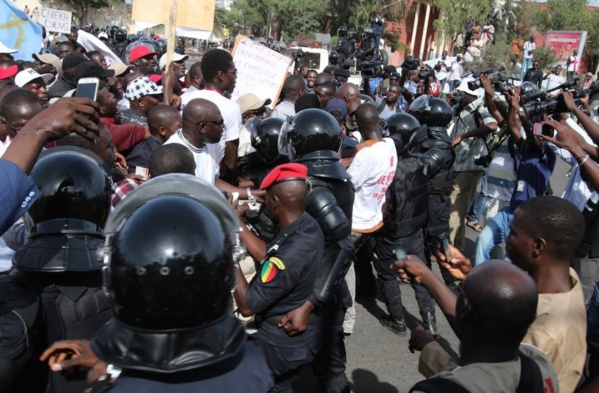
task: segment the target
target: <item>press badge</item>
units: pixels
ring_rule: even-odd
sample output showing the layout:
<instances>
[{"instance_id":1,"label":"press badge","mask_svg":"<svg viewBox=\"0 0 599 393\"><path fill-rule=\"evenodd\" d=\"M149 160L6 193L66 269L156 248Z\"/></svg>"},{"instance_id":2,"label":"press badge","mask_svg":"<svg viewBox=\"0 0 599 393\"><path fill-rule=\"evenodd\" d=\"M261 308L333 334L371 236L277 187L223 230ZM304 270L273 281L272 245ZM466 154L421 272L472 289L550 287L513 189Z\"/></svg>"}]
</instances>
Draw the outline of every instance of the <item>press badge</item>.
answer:
<instances>
[{"instance_id":1,"label":"press badge","mask_svg":"<svg viewBox=\"0 0 599 393\"><path fill-rule=\"evenodd\" d=\"M525 188L525 182L521 180L517 182L517 192L523 192Z\"/></svg>"}]
</instances>

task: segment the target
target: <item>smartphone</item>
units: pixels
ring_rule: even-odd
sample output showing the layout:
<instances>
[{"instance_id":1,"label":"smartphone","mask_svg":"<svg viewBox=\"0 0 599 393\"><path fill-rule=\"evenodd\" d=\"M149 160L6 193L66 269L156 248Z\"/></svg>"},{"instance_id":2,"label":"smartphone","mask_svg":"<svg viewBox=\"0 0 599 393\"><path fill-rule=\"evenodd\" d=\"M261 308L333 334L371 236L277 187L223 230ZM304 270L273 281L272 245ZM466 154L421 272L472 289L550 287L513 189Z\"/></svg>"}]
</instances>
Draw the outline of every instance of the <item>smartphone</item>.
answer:
<instances>
[{"instance_id":1,"label":"smartphone","mask_svg":"<svg viewBox=\"0 0 599 393\"><path fill-rule=\"evenodd\" d=\"M99 84L99 79L95 77L91 77L89 78L84 78L80 79L77 85L76 93L74 97L87 98L93 101L96 101Z\"/></svg>"},{"instance_id":2,"label":"smartphone","mask_svg":"<svg viewBox=\"0 0 599 393\"><path fill-rule=\"evenodd\" d=\"M551 137L555 137L557 133L554 129L553 131L550 126L545 124L539 123L535 123L534 125L533 134L536 135L543 135Z\"/></svg>"}]
</instances>

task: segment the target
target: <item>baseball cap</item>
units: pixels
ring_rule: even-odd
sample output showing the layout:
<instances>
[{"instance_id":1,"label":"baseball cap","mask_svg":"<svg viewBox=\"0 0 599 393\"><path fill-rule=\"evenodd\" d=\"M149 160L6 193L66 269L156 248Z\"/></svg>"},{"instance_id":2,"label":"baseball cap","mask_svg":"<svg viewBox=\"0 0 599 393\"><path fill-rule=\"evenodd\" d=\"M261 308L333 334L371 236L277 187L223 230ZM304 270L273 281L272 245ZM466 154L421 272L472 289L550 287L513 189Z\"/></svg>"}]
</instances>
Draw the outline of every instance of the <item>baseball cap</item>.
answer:
<instances>
[{"instance_id":1,"label":"baseball cap","mask_svg":"<svg viewBox=\"0 0 599 393\"><path fill-rule=\"evenodd\" d=\"M158 95L163 93L163 88L152 81L147 77L139 77L130 82L127 87L125 94L125 98L131 101L137 100L147 95Z\"/></svg>"},{"instance_id":2,"label":"baseball cap","mask_svg":"<svg viewBox=\"0 0 599 393\"><path fill-rule=\"evenodd\" d=\"M40 74L33 69L29 68L24 70L17 73L15 79L15 84L20 87L22 87L36 79L40 78L44 80L44 83L48 83L54 76L51 74Z\"/></svg>"},{"instance_id":3,"label":"baseball cap","mask_svg":"<svg viewBox=\"0 0 599 393\"><path fill-rule=\"evenodd\" d=\"M32 57L41 62L46 64L50 64L54 65L56 60L61 60L56 55L49 53L43 54L39 54L35 53L31 55L33 56Z\"/></svg>"},{"instance_id":4,"label":"baseball cap","mask_svg":"<svg viewBox=\"0 0 599 393\"><path fill-rule=\"evenodd\" d=\"M78 80L82 78L90 77L105 78L114 76L115 71L102 68L102 66L95 62L91 61L87 61L79 64L75 67L74 74L75 79Z\"/></svg>"},{"instance_id":5,"label":"baseball cap","mask_svg":"<svg viewBox=\"0 0 599 393\"><path fill-rule=\"evenodd\" d=\"M18 72L18 67L16 64L12 65L7 68L0 68L0 80L2 80L10 78L15 76Z\"/></svg>"},{"instance_id":6,"label":"baseball cap","mask_svg":"<svg viewBox=\"0 0 599 393\"><path fill-rule=\"evenodd\" d=\"M468 87L468 82L471 82L475 80L472 78L464 78L456 90L461 91L466 93L477 97L481 97L482 93L482 89L472 90Z\"/></svg>"},{"instance_id":7,"label":"baseball cap","mask_svg":"<svg viewBox=\"0 0 599 393\"><path fill-rule=\"evenodd\" d=\"M175 53L172 61L177 62L186 61L189 57L188 55L184 55L177 53ZM160 58L159 63L159 69L161 70L165 67L166 63L166 54L165 54Z\"/></svg>"},{"instance_id":8,"label":"baseball cap","mask_svg":"<svg viewBox=\"0 0 599 393\"><path fill-rule=\"evenodd\" d=\"M253 93L249 93L241 96L237 99L237 103L239 104L242 114L248 111L255 110L260 108L273 102L269 98L265 99L261 99Z\"/></svg>"},{"instance_id":9,"label":"baseball cap","mask_svg":"<svg viewBox=\"0 0 599 393\"><path fill-rule=\"evenodd\" d=\"M18 52L18 50L16 49L10 48L0 41L0 53L7 54L12 54Z\"/></svg>"},{"instance_id":10,"label":"baseball cap","mask_svg":"<svg viewBox=\"0 0 599 393\"><path fill-rule=\"evenodd\" d=\"M304 165L296 163L289 163L285 164L282 164L274 168L264 179L260 187L261 190L266 190L275 185L286 181L290 181L294 180L299 181L305 181L307 177L308 171L307 167Z\"/></svg>"},{"instance_id":11,"label":"baseball cap","mask_svg":"<svg viewBox=\"0 0 599 393\"><path fill-rule=\"evenodd\" d=\"M155 55L158 53L156 52L151 50L146 46L144 45L140 45L136 47L131 51L129 59L130 63L132 63L137 60L143 57L150 55Z\"/></svg>"},{"instance_id":12,"label":"baseball cap","mask_svg":"<svg viewBox=\"0 0 599 393\"><path fill-rule=\"evenodd\" d=\"M148 76L148 78L152 81L157 84L162 80L162 74L153 74Z\"/></svg>"},{"instance_id":13,"label":"baseball cap","mask_svg":"<svg viewBox=\"0 0 599 393\"><path fill-rule=\"evenodd\" d=\"M81 53L77 52L73 52L68 54L63 58L62 63L62 68L65 69L69 69L74 68L81 63L85 62L86 61L91 61L88 57Z\"/></svg>"},{"instance_id":14,"label":"baseball cap","mask_svg":"<svg viewBox=\"0 0 599 393\"><path fill-rule=\"evenodd\" d=\"M334 99L329 100L326 105L325 110L332 115L339 121L343 120L347 116L348 112L347 110L347 106L344 100L336 98L332 98Z\"/></svg>"},{"instance_id":15,"label":"baseball cap","mask_svg":"<svg viewBox=\"0 0 599 393\"><path fill-rule=\"evenodd\" d=\"M98 39L102 39L103 38L107 39L109 38L106 32L100 32L98 35Z\"/></svg>"},{"instance_id":16,"label":"baseball cap","mask_svg":"<svg viewBox=\"0 0 599 393\"><path fill-rule=\"evenodd\" d=\"M120 61L113 61L108 67L109 70L114 70L116 76L120 76L129 72L131 68L131 66L129 66Z\"/></svg>"}]
</instances>

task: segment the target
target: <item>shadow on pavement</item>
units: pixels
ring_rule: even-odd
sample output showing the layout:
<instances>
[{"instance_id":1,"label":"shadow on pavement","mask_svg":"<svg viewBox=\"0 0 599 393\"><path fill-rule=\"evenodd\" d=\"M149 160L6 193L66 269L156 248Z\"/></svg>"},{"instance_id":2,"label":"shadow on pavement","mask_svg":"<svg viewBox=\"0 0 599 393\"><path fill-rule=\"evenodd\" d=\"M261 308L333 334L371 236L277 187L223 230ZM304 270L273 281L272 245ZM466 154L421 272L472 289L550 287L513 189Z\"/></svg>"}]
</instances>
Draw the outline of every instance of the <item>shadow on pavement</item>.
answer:
<instances>
[{"instance_id":1,"label":"shadow on pavement","mask_svg":"<svg viewBox=\"0 0 599 393\"><path fill-rule=\"evenodd\" d=\"M356 393L399 393L399 390L394 386L389 383L380 381L377 375L368 370L362 369L355 369L352 374L352 378L353 382L351 386L351 390Z\"/></svg>"}]
</instances>

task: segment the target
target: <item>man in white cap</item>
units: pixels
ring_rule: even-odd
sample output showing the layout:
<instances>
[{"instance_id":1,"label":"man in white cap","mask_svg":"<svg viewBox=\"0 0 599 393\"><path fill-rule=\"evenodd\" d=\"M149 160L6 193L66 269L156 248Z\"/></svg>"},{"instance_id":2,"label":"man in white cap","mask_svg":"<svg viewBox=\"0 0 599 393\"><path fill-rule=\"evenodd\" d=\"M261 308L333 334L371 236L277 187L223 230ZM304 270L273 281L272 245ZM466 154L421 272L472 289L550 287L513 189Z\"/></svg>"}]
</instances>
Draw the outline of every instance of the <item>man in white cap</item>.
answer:
<instances>
[{"instance_id":1,"label":"man in white cap","mask_svg":"<svg viewBox=\"0 0 599 393\"><path fill-rule=\"evenodd\" d=\"M176 76L179 78L184 77L186 73L186 68L185 61L190 57L187 55L182 55L178 53L174 53L172 60L172 61L178 65L179 65L180 73ZM164 55L160 57L159 64L159 70L164 73L165 69L166 63L167 58L166 60L167 55L165 53Z\"/></svg>"},{"instance_id":2,"label":"man in white cap","mask_svg":"<svg viewBox=\"0 0 599 393\"><path fill-rule=\"evenodd\" d=\"M11 55L13 54L17 52L18 52L18 50L7 47L4 43L0 41L0 63L2 62L9 61L13 61L14 59L15 58Z\"/></svg>"},{"instance_id":3,"label":"man in white cap","mask_svg":"<svg viewBox=\"0 0 599 393\"><path fill-rule=\"evenodd\" d=\"M15 78L15 84L19 87L23 88L32 92L38 96L42 102L44 108L48 108L49 97L47 91L47 84L55 77L51 74L47 73L41 75L33 69L29 68L19 72Z\"/></svg>"},{"instance_id":4,"label":"man in white cap","mask_svg":"<svg viewBox=\"0 0 599 393\"><path fill-rule=\"evenodd\" d=\"M31 55L35 61L35 65L34 69L40 74L51 74L56 76L61 69L61 62L59 58L55 55L50 53L40 54L35 53Z\"/></svg>"},{"instance_id":5,"label":"man in white cap","mask_svg":"<svg viewBox=\"0 0 599 393\"><path fill-rule=\"evenodd\" d=\"M483 138L498 129L497 122L484 106L484 93L482 88L471 90L468 85L472 78L465 78L457 89L465 94L459 105L458 116L454 123L451 136L455 152L453 189L451 195L452 208L450 218L450 231L449 240L452 245L460 250L464 249L466 217L470 206L474 198L478 184L485 167L474 163L474 159L486 154Z\"/></svg>"}]
</instances>

